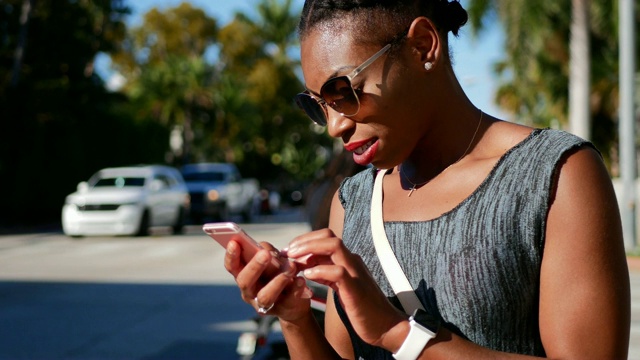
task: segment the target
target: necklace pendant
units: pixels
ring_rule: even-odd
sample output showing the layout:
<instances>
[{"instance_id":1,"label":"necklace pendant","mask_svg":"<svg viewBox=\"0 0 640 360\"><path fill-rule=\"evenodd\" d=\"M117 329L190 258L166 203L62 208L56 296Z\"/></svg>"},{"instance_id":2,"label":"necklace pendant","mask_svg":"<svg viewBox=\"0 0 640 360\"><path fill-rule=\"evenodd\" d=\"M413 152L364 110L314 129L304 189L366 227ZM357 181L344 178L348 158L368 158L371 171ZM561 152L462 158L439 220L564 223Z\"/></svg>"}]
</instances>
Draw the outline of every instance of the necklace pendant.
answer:
<instances>
[{"instance_id":1,"label":"necklace pendant","mask_svg":"<svg viewBox=\"0 0 640 360\"><path fill-rule=\"evenodd\" d=\"M408 193L408 197L410 197L415 190L416 190L415 185L410 189L409 195Z\"/></svg>"}]
</instances>

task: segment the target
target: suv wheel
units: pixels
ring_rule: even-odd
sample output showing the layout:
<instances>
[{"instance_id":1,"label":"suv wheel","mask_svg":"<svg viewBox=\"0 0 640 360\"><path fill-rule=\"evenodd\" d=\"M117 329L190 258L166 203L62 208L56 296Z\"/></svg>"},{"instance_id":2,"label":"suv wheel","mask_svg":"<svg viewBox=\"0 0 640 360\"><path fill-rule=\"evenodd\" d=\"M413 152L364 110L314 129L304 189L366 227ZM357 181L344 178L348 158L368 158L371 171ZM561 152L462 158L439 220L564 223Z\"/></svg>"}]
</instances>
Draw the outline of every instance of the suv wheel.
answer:
<instances>
[{"instance_id":1,"label":"suv wheel","mask_svg":"<svg viewBox=\"0 0 640 360\"><path fill-rule=\"evenodd\" d=\"M217 220L220 221L229 221L230 213L229 209L226 203L227 202L219 204L218 214L217 212L216 216L217 214Z\"/></svg>"},{"instance_id":2,"label":"suv wheel","mask_svg":"<svg viewBox=\"0 0 640 360\"><path fill-rule=\"evenodd\" d=\"M255 214L256 213L255 208L252 203L249 203L245 208L242 213L243 222L250 223L253 221Z\"/></svg>"},{"instance_id":3,"label":"suv wheel","mask_svg":"<svg viewBox=\"0 0 640 360\"><path fill-rule=\"evenodd\" d=\"M174 234L182 234L184 229L185 221L185 214L184 210L181 206L178 211L178 215L177 216L176 221L172 228Z\"/></svg>"},{"instance_id":4,"label":"suv wheel","mask_svg":"<svg viewBox=\"0 0 640 360\"><path fill-rule=\"evenodd\" d=\"M150 218L149 210L145 210L141 218L136 236L148 236L149 234Z\"/></svg>"}]
</instances>

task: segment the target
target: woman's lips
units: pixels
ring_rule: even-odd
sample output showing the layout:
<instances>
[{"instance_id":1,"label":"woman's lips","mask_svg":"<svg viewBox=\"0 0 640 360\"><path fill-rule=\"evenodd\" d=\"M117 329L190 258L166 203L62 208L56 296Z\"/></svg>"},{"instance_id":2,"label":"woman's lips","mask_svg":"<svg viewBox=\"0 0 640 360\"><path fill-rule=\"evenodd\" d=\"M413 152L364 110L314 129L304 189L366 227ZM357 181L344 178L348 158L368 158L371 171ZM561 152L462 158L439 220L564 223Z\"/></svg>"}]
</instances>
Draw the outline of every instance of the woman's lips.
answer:
<instances>
[{"instance_id":1,"label":"woman's lips","mask_svg":"<svg viewBox=\"0 0 640 360\"><path fill-rule=\"evenodd\" d=\"M345 149L348 151L353 152L360 148L364 146L370 145L369 146L377 139L372 137L372 138L365 139L363 140L350 142L344 145Z\"/></svg>"},{"instance_id":2,"label":"woman's lips","mask_svg":"<svg viewBox=\"0 0 640 360\"><path fill-rule=\"evenodd\" d=\"M370 141L369 141L365 144L355 149L353 152L358 155L362 155L365 151L373 145L374 141L372 138Z\"/></svg>"},{"instance_id":3,"label":"woman's lips","mask_svg":"<svg viewBox=\"0 0 640 360\"><path fill-rule=\"evenodd\" d=\"M378 139L372 138L367 140L351 143L344 146L348 151L352 151L354 160L357 164L366 165L372 162L375 155L377 151L378 145Z\"/></svg>"}]
</instances>

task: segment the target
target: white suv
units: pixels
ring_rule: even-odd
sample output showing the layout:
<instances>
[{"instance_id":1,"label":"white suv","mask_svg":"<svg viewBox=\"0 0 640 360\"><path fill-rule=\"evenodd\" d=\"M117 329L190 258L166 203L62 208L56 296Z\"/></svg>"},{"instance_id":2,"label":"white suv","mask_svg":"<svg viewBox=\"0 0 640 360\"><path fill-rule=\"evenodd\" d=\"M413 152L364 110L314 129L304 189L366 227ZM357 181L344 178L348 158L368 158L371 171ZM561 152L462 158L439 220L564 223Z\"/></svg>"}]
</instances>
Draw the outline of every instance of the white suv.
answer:
<instances>
[{"instance_id":1,"label":"white suv","mask_svg":"<svg viewBox=\"0 0 640 360\"><path fill-rule=\"evenodd\" d=\"M92 176L89 181L79 183L77 192L68 195L62 210L62 223L64 233L70 236L99 235L147 235L150 226L172 226L175 233L181 232L189 207L189 195L182 176L177 169L166 166L139 166L135 167L109 168L101 170Z\"/></svg>"}]
</instances>

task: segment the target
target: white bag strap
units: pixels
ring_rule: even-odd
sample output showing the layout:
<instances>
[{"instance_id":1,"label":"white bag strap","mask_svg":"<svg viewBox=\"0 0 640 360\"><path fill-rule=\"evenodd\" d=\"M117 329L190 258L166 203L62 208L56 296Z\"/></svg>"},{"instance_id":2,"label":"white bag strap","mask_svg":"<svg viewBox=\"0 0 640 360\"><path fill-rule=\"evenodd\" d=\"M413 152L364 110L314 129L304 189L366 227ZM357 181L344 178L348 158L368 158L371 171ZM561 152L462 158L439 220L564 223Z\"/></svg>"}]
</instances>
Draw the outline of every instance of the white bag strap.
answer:
<instances>
[{"instance_id":1,"label":"white bag strap","mask_svg":"<svg viewBox=\"0 0 640 360\"><path fill-rule=\"evenodd\" d=\"M405 312L410 315L417 309L424 309L400 265L387 238L384 226L382 209L383 191L382 186L384 176L388 170L379 170L375 180L371 204L371 229L376 252L379 258L382 268L385 273Z\"/></svg>"}]
</instances>

